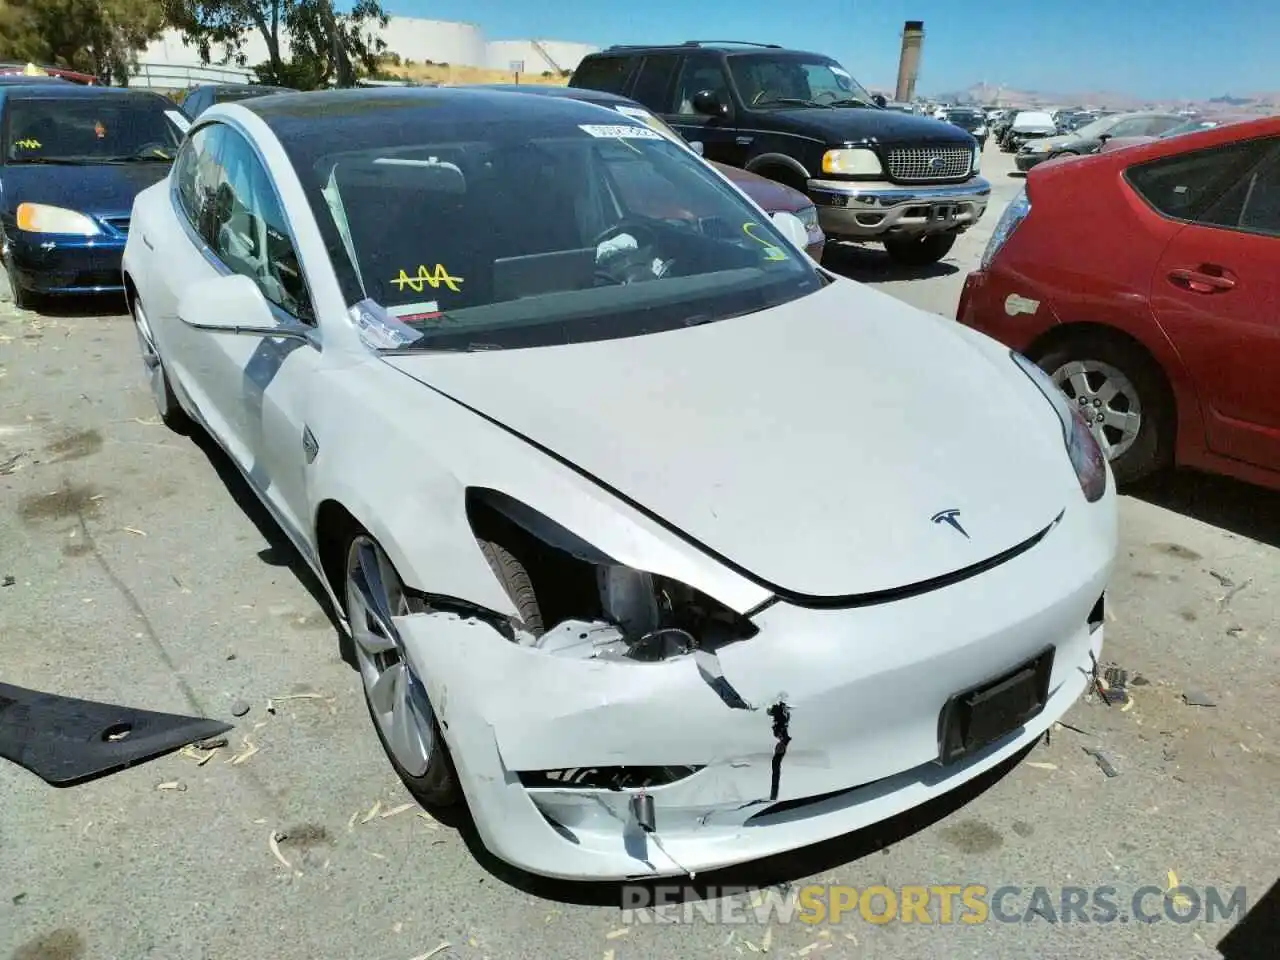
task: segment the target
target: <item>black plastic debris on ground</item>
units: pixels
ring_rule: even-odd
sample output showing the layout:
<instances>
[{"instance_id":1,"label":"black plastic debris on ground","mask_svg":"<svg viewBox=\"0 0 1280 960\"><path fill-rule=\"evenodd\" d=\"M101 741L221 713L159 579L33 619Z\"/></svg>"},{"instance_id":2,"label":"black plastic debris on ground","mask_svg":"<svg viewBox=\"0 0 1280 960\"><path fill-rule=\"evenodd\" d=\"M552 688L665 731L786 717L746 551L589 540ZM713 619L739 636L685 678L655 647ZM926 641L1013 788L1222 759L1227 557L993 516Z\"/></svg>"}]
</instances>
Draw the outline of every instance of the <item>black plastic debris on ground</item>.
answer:
<instances>
[{"instance_id":1,"label":"black plastic debris on ground","mask_svg":"<svg viewBox=\"0 0 1280 960\"><path fill-rule=\"evenodd\" d=\"M0 683L0 757L22 766L52 786L65 787L89 781L156 758L194 742L230 731L231 725L206 719L154 712L110 704L64 697Z\"/></svg>"}]
</instances>

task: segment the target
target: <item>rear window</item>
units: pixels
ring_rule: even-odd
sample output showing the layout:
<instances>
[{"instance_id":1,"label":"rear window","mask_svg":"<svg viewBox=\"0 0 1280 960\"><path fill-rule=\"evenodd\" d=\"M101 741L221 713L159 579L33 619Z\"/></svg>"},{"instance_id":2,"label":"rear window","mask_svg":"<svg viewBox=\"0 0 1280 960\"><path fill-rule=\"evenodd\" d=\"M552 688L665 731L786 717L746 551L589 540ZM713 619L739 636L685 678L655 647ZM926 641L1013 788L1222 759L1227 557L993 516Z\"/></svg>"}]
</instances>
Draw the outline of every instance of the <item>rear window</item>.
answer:
<instances>
[{"instance_id":1,"label":"rear window","mask_svg":"<svg viewBox=\"0 0 1280 960\"><path fill-rule=\"evenodd\" d=\"M1125 174L1130 185L1150 206L1163 215L1177 220L1195 220L1242 179L1260 160L1273 141L1263 140L1247 140L1221 146L1165 157L1132 167Z\"/></svg>"},{"instance_id":2,"label":"rear window","mask_svg":"<svg viewBox=\"0 0 1280 960\"><path fill-rule=\"evenodd\" d=\"M607 57L587 57L574 73L569 86L623 95L629 77L638 58L633 56Z\"/></svg>"},{"instance_id":3,"label":"rear window","mask_svg":"<svg viewBox=\"0 0 1280 960\"><path fill-rule=\"evenodd\" d=\"M166 108L176 111L176 107L157 96L108 96L94 97L19 99L9 101L5 158L9 163L83 163L171 161L183 135L166 114Z\"/></svg>"}]
</instances>

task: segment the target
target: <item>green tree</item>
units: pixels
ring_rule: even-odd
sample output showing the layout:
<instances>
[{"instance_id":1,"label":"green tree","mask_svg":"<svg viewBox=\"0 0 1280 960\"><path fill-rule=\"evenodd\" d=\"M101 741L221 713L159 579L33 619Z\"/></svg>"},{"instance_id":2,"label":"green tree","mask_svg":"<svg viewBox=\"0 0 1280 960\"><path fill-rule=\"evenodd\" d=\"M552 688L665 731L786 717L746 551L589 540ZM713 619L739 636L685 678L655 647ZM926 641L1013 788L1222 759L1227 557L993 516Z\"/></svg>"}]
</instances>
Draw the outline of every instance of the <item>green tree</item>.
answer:
<instances>
[{"instance_id":1,"label":"green tree","mask_svg":"<svg viewBox=\"0 0 1280 960\"><path fill-rule=\"evenodd\" d=\"M163 9L153 0L0 0L0 59L20 60L61 67L94 74L104 82L126 84L139 52L162 32L165 23Z\"/></svg>"},{"instance_id":2,"label":"green tree","mask_svg":"<svg viewBox=\"0 0 1280 960\"><path fill-rule=\"evenodd\" d=\"M354 84L358 69L372 73L386 45L373 31L389 20L379 0L357 0L346 13L337 11L333 0L163 0L168 21L183 34L184 40L195 47L204 63L211 63L217 48L223 62L247 63L244 47L247 38L256 33L264 42L269 59L254 68L261 80L304 89L337 83L340 87Z\"/></svg>"}]
</instances>

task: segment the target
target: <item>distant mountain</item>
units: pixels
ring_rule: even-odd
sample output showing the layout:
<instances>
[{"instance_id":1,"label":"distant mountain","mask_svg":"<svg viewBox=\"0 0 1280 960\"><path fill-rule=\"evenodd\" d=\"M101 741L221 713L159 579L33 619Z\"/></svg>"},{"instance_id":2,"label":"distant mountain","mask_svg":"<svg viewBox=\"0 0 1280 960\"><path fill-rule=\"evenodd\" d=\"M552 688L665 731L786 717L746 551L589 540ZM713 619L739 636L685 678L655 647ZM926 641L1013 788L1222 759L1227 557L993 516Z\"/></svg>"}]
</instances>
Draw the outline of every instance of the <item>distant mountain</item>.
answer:
<instances>
[{"instance_id":1,"label":"distant mountain","mask_svg":"<svg viewBox=\"0 0 1280 960\"><path fill-rule=\"evenodd\" d=\"M1148 109L1188 109L1207 114L1225 111L1252 113L1267 115L1280 113L1280 92L1257 93L1247 96L1224 95L1200 101L1167 99L1147 100L1128 94L1112 91L1090 90L1070 92L1051 92L1002 87L987 83L977 83L965 89L936 95L934 99L948 102L990 104L1031 108L1042 107L1084 107L1118 111Z\"/></svg>"}]
</instances>

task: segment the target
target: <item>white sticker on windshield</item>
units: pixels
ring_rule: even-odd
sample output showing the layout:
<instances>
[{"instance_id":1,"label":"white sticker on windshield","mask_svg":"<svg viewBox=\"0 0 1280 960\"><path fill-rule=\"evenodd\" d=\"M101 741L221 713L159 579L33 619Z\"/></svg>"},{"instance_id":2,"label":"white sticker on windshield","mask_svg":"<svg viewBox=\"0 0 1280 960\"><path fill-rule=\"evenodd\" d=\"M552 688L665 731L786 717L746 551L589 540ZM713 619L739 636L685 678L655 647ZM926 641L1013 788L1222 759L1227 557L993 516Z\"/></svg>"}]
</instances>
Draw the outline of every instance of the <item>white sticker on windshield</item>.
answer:
<instances>
[{"instance_id":1,"label":"white sticker on windshield","mask_svg":"<svg viewBox=\"0 0 1280 960\"><path fill-rule=\"evenodd\" d=\"M647 126L627 125L582 124L579 128L591 136L598 138L653 139L664 139L659 133Z\"/></svg>"},{"instance_id":2,"label":"white sticker on windshield","mask_svg":"<svg viewBox=\"0 0 1280 960\"><path fill-rule=\"evenodd\" d=\"M189 130L191 123L187 117L178 111L171 110L164 111L167 118L177 126L180 132L184 134Z\"/></svg>"},{"instance_id":3,"label":"white sticker on windshield","mask_svg":"<svg viewBox=\"0 0 1280 960\"><path fill-rule=\"evenodd\" d=\"M379 304L371 299L365 299L351 307L350 314L359 330L362 339L369 348L377 350L401 348L422 338L423 334L400 321Z\"/></svg>"}]
</instances>

